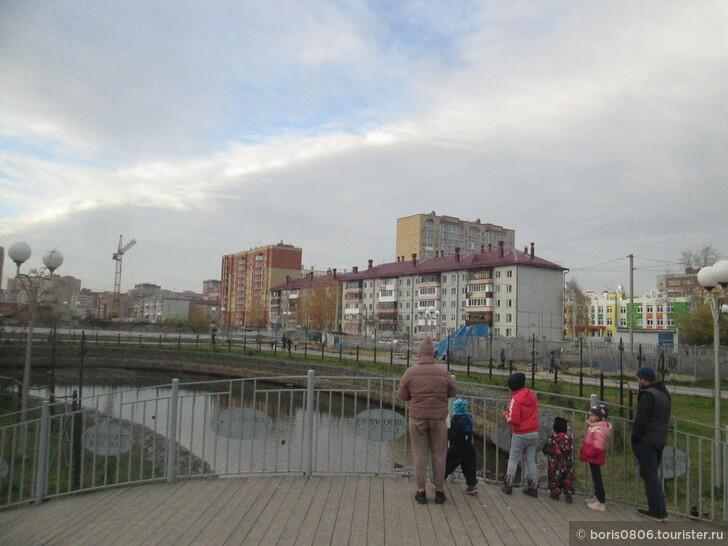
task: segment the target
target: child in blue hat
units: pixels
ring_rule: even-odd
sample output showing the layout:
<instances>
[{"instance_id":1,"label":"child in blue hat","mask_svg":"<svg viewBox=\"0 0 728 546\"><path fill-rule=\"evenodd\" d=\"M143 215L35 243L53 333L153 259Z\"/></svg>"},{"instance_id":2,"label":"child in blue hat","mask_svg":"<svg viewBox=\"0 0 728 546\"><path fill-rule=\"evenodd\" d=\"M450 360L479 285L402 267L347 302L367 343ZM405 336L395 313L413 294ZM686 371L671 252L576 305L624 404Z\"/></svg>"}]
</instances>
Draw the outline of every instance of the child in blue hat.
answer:
<instances>
[{"instance_id":1,"label":"child in blue hat","mask_svg":"<svg viewBox=\"0 0 728 546\"><path fill-rule=\"evenodd\" d=\"M459 398L453 404L453 410L448 437L449 443L446 462L445 479L460 466L465 478L467 486L466 493L470 495L477 495L476 454L473 438L474 421L473 416L467 413L468 403L465 399Z\"/></svg>"}]
</instances>

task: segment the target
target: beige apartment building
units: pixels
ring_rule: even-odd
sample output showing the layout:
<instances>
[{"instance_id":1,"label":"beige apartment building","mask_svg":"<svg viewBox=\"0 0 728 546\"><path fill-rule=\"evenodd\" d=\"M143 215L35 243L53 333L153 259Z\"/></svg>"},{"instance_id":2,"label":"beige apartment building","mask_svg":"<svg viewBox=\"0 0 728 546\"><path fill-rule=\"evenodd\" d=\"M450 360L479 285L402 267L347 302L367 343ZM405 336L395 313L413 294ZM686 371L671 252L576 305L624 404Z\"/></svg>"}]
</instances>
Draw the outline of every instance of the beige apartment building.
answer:
<instances>
[{"instance_id":1,"label":"beige apartment building","mask_svg":"<svg viewBox=\"0 0 728 546\"><path fill-rule=\"evenodd\" d=\"M396 252L396 259L408 259L414 254L421 259L439 256L451 256L455 254L455 249L459 248L463 253L480 252L496 249L502 240L505 250L515 248L515 230L507 229L502 226L488 223L483 223L478 219L474 221L466 221L450 216L437 216L434 210L431 214L418 214L397 219Z\"/></svg>"},{"instance_id":2,"label":"beige apartment building","mask_svg":"<svg viewBox=\"0 0 728 546\"><path fill-rule=\"evenodd\" d=\"M266 327L270 324L269 293L271 287L284 283L288 277L300 277L302 263L302 249L282 242L278 244L261 247L233 254L223 256L220 286L220 309L218 314L221 325L234 328L248 327L261 328Z\"/></svg>"}]
</instances>

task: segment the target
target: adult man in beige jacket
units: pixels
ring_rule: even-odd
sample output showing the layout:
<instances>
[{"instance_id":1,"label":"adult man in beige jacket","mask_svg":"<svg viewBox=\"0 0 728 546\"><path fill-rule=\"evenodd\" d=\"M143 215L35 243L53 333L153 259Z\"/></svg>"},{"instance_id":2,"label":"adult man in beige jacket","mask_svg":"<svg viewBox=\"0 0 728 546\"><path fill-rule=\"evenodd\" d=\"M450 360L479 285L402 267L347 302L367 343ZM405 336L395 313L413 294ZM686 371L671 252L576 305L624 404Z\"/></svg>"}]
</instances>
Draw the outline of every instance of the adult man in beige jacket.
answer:
<instances>
[{"instance_id":1,"label":"adult man in beige jacket","mask_svg":"<svg viewBox=\"0 0 728 546\"><path fill-rule=\"evenodd\" d=\"M411 443L417 489L415 500L421 504L426 504L426 474L428 453L432 457L433 480L436 489L435 502L441 505L446 500L443 490L447 448L447 432L448 398L457 395L457 387L455 381L444 366L435 363L435 350L431 337L425 337L420 346L418 363L408 368L403 375L399 385L398 396L401 400L409 401L408 416L409 414L408 429Z\"/></svg>"}]
</instances>

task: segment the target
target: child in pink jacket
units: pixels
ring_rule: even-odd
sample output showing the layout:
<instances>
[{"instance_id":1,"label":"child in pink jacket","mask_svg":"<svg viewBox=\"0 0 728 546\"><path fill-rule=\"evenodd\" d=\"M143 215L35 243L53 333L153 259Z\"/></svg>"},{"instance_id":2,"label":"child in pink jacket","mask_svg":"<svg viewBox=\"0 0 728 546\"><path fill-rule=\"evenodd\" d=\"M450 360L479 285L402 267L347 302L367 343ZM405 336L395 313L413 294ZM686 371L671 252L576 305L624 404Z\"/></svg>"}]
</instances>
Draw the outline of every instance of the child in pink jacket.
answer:
<instances>
[{"instance_id":1,"label":"child in pink jacket","mask_svg":"<svg viewBox=\"0 0 728 546\"><path fill-rule=\"evenodd\" d=\"M607 441L610 437L612 432L612 424L607 422L608 414L605 405L597 405L590 409L587 421L588 427L580 455L580 460L589 463L595 495L592 499L587 500L587 506L591 509L599 511L605 511L605 494L601 472L601 467L605 462Z\"/></svg>"}]
</instances>

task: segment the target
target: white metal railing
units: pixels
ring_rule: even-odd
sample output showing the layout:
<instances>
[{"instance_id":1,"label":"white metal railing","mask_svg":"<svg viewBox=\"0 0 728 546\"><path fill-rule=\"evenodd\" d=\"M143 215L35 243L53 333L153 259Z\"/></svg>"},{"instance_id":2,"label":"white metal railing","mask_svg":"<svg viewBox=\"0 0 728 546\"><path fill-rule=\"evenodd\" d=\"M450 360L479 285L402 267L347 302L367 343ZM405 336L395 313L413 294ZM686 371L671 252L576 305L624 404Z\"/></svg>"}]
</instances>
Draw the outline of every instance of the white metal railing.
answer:
<instances>
[{"instance_id":1,"label":"white metal railing","mask_svg":"<svg viewBox=\"0 0 728 546\"><path fill-rule=\"evenodd\" d=\"M412 472L404 406L396 400L398 378L319 376L310 370L307 376L232 379L164 385L143 390L133 389L86 397L76 411L63 404L43 403L40 413L32 412L33 419L21 424L16 413L0 417L0 506L12 506L68 494L113 486L205 476L288 473L311 474L398 474ZM663 480L670 512L728 522L725 494L728 487L728 432L717 446L713 433L696 423L674 420L663 466ZM479 476L494 483L503 479L507 463L511 431L501 417L509 396L504 391L486 390L465 396L476 422ZM643 488L630 446L631 417L628 408L612 408L610 419L615 427L603 473L608 498L636 504L645 502ZM548 405L547 393L540 393L541 437L546 440L556 414L569 420L577 454L585 431L586 408L578 409ZM590 492L588 467L575 460L577 492ZM540 473L546 475L546 458L539 455ZM563 397L564 403L578 402L582 399Z\"/></svg>"}]
</instances>

